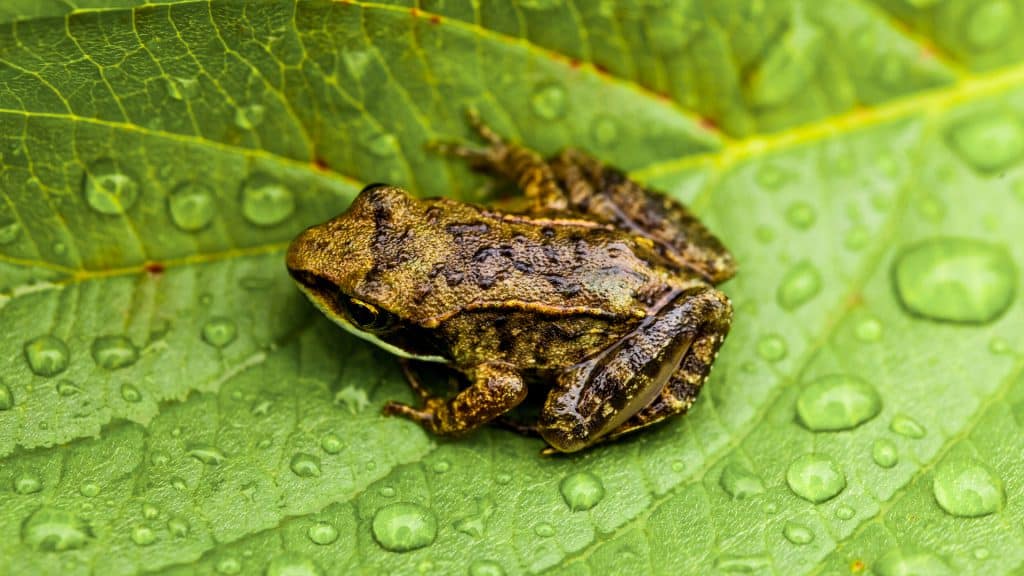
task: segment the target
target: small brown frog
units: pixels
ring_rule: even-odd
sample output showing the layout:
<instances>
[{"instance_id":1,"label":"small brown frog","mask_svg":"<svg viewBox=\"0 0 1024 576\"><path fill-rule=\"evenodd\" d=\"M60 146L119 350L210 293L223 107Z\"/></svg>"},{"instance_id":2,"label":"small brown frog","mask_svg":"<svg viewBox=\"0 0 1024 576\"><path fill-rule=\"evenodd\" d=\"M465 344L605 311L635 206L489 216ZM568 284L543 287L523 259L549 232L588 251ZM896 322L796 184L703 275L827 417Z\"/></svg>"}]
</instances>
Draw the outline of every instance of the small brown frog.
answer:
<instances>
[{"instance_id":1,"label":"small brown frog","mask_svg":"<svg viewBox=\"0 0 1024 576\"><path fill-rule=\"evenodd\" d=\"M451 399L432 395L407 371L412 388L423 398L421 408L390 402L384 412L410 418L435 434L458 435L500 418L523 401L529 388L547 395L535 426L519 427L538 434L556 451L573 452L686 412L696 399L731 324L731 303L714 286L731 278L736 268L731 254L681 203L636 184L618 171L577 150L567 150L549 161L528 149L504 141L475 118L471 118L488 147L447 146L446 151L469 161L473 167L516 182L531 205L522 212L510 213L444 198L415 199L398 187L380 184L368 185L342 215L305 231L290 245L286 267L317 308L341 326L403 358L444 363L462 376L463 386Z\"/></svg>"}]
</instances>

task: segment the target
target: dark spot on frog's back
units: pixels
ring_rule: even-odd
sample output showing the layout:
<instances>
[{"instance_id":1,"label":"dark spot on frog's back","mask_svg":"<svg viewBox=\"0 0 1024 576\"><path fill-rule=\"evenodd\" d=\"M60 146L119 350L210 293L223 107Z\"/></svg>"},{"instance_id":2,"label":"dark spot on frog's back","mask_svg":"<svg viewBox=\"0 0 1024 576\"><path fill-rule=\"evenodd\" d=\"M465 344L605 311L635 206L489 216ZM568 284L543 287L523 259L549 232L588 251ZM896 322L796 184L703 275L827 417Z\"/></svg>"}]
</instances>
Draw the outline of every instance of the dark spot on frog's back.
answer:
<instances>
[{"instance_id":1,"label":"dark spot on frog's back","mask_svg":"<svg viewBox=\"0 0 1024 576\"><path fill-rule=\"evenodd\" d=\"M452 267L446 262L436 263L428 274L429 278L433 279L440 275L444 277L446 284L450 287L455 287L460 285L464 281L465 275L460 269Z\"/></svg>"}]
</instances>

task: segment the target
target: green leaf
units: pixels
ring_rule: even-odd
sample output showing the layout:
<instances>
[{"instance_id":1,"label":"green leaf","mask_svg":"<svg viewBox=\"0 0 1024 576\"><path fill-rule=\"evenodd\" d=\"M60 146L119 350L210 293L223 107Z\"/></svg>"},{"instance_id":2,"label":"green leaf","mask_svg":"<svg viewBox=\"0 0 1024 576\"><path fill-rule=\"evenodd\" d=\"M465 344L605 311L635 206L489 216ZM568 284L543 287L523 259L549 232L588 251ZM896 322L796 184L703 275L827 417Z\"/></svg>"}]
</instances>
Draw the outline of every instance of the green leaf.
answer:
<instances>
[{"instance_id":1,"label":"green leaf","mask_svg":"<svg viewBox=\"0 0 1024 576\"><path fill-rule=\"evenodd\" d=\"M1015 573L1024 565L1024 509L1020 507L1024 406L1024 233L1024 2L1005 0L689 1L335 2L12 0L0 8L0 326L0 557L11 573L506 573ZM426 149L429 142L472 139L463 111L473 105L501 133L547 153L579 146L692 205L737 255L741 273L724 287L736 306L734 328L691 415L572 457L540 458L540 442L491 428L455 442L433 438L407 421L379 415L386 400L413 400L392 358L335 328L304 300L285 273L282 254L294 234L343 210L364 181L393 181L419 193L482 199L484 178Z\"/></svg>"}]
</instances>

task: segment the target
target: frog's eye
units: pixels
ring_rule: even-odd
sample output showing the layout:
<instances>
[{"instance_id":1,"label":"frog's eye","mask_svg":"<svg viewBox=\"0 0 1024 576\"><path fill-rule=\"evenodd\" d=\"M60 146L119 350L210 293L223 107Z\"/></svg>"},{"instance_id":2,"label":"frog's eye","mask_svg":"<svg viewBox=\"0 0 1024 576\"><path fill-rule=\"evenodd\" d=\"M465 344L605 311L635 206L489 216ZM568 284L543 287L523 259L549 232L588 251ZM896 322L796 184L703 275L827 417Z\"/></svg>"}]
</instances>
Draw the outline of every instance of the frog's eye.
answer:
<instances>
[{"instance_id":1,"label":"frog's eye","mask_svg":"<svg viewBox=\"0 0 1024 576\"><path fill-rule=\"evenodd\" d=\"M369 303L355 298L347 298L344 304L348 316L355 325L364 330L380 330L386 328L391 324L392 316L388 313Z\"/></svg>"}]
</instances>

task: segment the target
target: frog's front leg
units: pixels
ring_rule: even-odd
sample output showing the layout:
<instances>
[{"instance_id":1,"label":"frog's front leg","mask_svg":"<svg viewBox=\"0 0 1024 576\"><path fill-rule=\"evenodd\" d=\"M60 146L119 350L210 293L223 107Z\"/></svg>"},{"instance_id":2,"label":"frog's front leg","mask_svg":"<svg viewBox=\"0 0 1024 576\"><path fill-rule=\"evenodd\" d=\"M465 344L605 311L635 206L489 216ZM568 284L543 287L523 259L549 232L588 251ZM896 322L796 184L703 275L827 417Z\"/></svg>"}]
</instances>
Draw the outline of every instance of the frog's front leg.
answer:
<instances>
[{"instance_id":1,"label":"frog's front leg","mask_svg":"<svg viewBox=\"0 0 1024 576\"><path fill-rule=\"evenodd\" d=\"M564 372L548 396L538 424L540 434L551 447L563 452L577 451L609 436L617 436L688 408L707 375L715 356L729 329L731 318L731 305L725 295L710 287L705 286L675 293L650 317L634 330L602 353ZM688 387L676 388L676 383L685 383Z\"/></svg>"},{"instance_id":2,"label":"frog's front leg","mask_svg":"<svg viewBox=\"0 0 1024 576\"><path fill-rule=\"evenodd\" d=\"M527 393L527 388L520 375L511 364L500 362L492 362L479 365L467 373L473 383L450 399L424 394L424 387L416 385L412 387L423 397L423 407L418 409L401 403L390 402L384 406L384 413L391 415L397 414L415 421L431 432L442 435L456 435L473 430L507 412L522 402Z\"/></svg>"}]
</instances>

